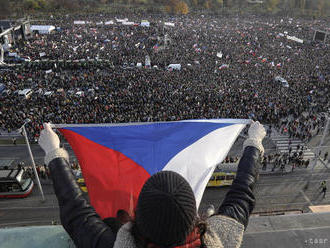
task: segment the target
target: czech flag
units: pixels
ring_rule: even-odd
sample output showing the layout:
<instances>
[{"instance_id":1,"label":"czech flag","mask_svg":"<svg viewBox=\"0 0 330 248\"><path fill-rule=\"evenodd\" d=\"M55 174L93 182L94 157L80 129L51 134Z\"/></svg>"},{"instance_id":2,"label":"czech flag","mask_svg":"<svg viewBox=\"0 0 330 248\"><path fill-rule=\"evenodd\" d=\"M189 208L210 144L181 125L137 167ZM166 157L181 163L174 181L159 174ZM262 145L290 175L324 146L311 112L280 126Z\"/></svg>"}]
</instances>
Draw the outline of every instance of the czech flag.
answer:
<instances>
[{"instance_id":1,"label":"czech flag","mask_svg":"<svg viewBox=\"0 0 330 248\"><path fill-rule=\"evenodd\" d=\"M207 184L216 166L224 159L241 131L251 120L221 119L214 120L190 120L170 122L114 124L60 124L54 125L65 137L73 149L81 167L88 191L91 203L101 217L105 218L115 216L118 209L125 209L133 216L140 190L147 179L152 175L163 170L170 170L181 174L189 183L193 189L198 207Z\"/></svg>"}]
</instances>

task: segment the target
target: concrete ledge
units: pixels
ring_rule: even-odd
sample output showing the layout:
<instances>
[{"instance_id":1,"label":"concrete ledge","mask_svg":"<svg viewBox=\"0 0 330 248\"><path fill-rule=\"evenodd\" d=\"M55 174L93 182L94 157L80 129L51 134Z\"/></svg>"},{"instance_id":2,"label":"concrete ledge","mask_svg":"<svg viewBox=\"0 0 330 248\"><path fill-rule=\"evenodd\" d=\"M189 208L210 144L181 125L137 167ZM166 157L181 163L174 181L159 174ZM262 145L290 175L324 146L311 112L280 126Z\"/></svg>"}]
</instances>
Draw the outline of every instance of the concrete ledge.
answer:
<instances>
[{"instance_id":1,"label":"concrete ledge","mask_svg":"<svg viewBox=\"0 0 330 248\"><path fill-rule=\"evenodd\" d=\"M242 248L248 248L261 247L265 248L269 247L286 248L288 247L293 248L310 247L325 248L330 247L330 213L308 213L304 214L298 214L275 216L251 217L249 224L244 236Z\"/></svg>"},{"instance_id":2,"label":"concrete ledge","mask_svg":"<svg viewBox=\"0 0 330 248\"><path fill-rule=\"evenodd\" d=\"M290 230L273 232L253 233L255 234L249 233L245 234L241 248L256 248L260 247L265 248L300 248L304 247L325 248L330 248L330 227L322 227L320 228L310 228L294 230Z\"/></svg>"},{"instance_id":3,"label":"concrete ledge","mask_svg":"<svg viewBox=\"0 0 330 248\"><path fill-rule=\"evenodd\" d=\"M265 216L251 217L247 228L245 233L268 232L287 230L291 230L308 228L321 227L330 227L330 212L325 213L315 213L293 214L289 215L269 216Z\"/></svg>"},{"instance_id":4,"label":"concrete ledge","mask_svg":"<svg viewBox=\"0 0 330 248\"><path fill-rule=\"evenodd\" d=\"M278 216L273 216L251 217L250 222L244 236L242 248L250 248L261 247L266 248L271 247L282 248L294 248L309 247L326 248L330 247L330 213L309 213L305 214L297 214ZM37 226L0 229L0 234L1 248L54 248L75 248L74 244L61 225L55 226Z\"/></svg>"},{"instance_id":5,"label":"concrete ledge","mask_svg":"<svg viewBox=\"0 0 330 248\"><path fill-rule=\"evenodd\" d=\"M71 239L65 231L62 226L34 226L30 227L26 227L10 228L0 229L0 248L45 248L74 248L75 246Z\"/></svg>"}]
</instances>

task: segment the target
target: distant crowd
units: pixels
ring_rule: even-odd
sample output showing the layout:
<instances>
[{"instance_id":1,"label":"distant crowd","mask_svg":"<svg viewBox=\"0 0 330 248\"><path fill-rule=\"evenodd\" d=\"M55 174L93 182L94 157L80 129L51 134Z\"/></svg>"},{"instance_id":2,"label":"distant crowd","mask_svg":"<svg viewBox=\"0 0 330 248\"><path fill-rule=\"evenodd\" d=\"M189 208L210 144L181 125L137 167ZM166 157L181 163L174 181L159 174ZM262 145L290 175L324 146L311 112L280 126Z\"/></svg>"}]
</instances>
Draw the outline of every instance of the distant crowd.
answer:
<instances>
[{"instance_id":1,"label":"distant crowd","mask_svg":"<svg viewBox=\"0 0 330 248\"><path fill-rule=\"evenodd\" d=\"M45 180L47 180L51 178L49 168L45 165L37 164L36 166L36 170L39 178ZM24 168L28 176L34 179L35 177L35 176L32 165L27 165L23 162L18 163L18 167ZM79 165L76 161L70 163L70 166L74 173L77 178L78 178L82 177L81 170Z\"/></svg>"},{"instance_id":2,"label":"distant crowd","mask_svg":"<svg viewBox=\"0 0 330 248\"><path fill-rule=\"evenodd\" d=\"M39 23L58 27L52 34L36 35L24 43L12 48L12 52L31 58L31 62L27 62L18 67L1 68L1 81L10 91L6 97L1 97L0 122L0 129L15 130L21 126L26 118L31 120L27 127L31 140L37 140L43 122L62 123L98 123L168 121L187 119L216 118L250 118L276 127L282 132L286 132L292 137L308 140L321 129L325 121L320 113L329 111L329 80L330 43L312 42L315 28L327 31L327 20L318 21L284 18L249 17L248 19L240 17L173 17L151 16L145 17L150 23L150 27L120 24L113 16L83 15L45 20ZM34 91L28 100L17 96L18 90L30 88ZM288 81L289 88L274 79L278 75ZM304 40L303 44L287 39L287 34ZM169 64L181 64L181 70L166 69ZM85 25L74 25L74 20L83 20L92 22ZM96 25L96 22L114 20L113 25ZM142 21L138 17L128 16L129 21ZM173 23L174 26L163 25L165 21ZM136 64L142 63L142 68Z\"/></svg>"}]
</instances>

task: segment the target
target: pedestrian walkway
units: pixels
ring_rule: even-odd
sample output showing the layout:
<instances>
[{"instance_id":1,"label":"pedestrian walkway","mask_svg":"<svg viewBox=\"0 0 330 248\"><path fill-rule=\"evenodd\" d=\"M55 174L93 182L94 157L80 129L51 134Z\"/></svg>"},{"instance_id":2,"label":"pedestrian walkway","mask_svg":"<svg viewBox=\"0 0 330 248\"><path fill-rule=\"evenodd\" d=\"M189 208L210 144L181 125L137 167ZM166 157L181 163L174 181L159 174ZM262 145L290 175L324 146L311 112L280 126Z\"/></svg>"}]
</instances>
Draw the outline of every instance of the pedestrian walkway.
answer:
<instances>
[{"instance_id":1,"label":"pedestrian walkway","mask_svg":"<svg viewBox=\"0 0 330 248\"><path fill-rule=\"evenodd\" d=\"M9 132L7 131L9 130L5 130L1 128L0 129L0 139L6 139L14 137L22 137L22 134L16 131L17 130Z\"/></svg>"},{"instance_id":2,"label":"pedestrian walkway","mask_svg":"<svg viewBox=\"0 0 330 248\"><path fill-rule=\"evenodd\" d=\"M0 159L0 169L4 168L5 167L9 167L14 163L15 159L11 159L9 158L7 159Z\"/></svg>"},{"instance_id":3,"label":"pedestrian walkway","mask_svg":"<svg viewBox=\"0 0 330 248\"><path fill-rule=\"evenodd\" d=\"M296 138L289 138L289 135L280 133L272 127L271 138L270 136L271 140L275 143L277 150L282 154L289 153L291 147L291 153L302 151L301 150L302 145L304 147L303 152L303 159L305 160L315 158L315 154L312 150L308 148L304 142ZM300 149L298 151L297 147L298 148Z\"/></svg>"}]
</instances>

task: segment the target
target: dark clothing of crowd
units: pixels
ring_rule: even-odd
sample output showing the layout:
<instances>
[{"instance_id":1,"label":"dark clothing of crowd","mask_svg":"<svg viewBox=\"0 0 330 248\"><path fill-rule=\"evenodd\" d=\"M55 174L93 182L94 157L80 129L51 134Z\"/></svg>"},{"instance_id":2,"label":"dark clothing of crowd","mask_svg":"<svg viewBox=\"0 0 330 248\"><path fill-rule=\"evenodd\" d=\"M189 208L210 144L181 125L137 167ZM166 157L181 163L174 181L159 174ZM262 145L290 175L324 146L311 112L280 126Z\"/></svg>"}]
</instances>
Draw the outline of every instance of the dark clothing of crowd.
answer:
<instances>
[{"instance_id":1,"label":"dark clothing of crowd","mask_svg":"<svg viewBox=\"0 0 330 248\"><path fill-rule=\"evenodd\" d=\"M18 46L16 52L21 55L29 56L33 62L28 62L20 66L1 71L1 80L13 93L0 101L0 129L14 130L20 127L28 117L32 122L26 126L31 140L35 141L38 137L43 122L62 123L105 123L128 122L169 121L187 119L220 118L250 118L281 128L291 136L306 140L310 138L313 130L321 129L324 123L317 114L327 111L329 107L329 75L330 48L329 43L308 42L313 38L313 28L325 29L327 20L314 21L298 19L253 17L246 18L210 17L193 16L189 17L149 17L151 27L129 26L118 24L105 26L94 23L114 19L109 16L95 16L78 16L93 23L86 25L74 25L73 21L78 17L66 17L48 20L42 23L54 25L61 29L49 35L38 35ZM34 92L29 99L18 98L16 91L31 87ZM179 71L166 70L165 66L178 62L183 68ZM146 55L150 56L151 68L136 68L137 63L145 64ZM273 80L277 75L285 78L289 84L288 88ZM303 44L288 40L286 34L306 40ZM176 27L163 26L164 21L172 21ZM49 96L45 95L45 91L53 91ZM128 16L131 20L138 17ZM45 56L39 57L44 52Z\"/></svg>"}]
</instances>

